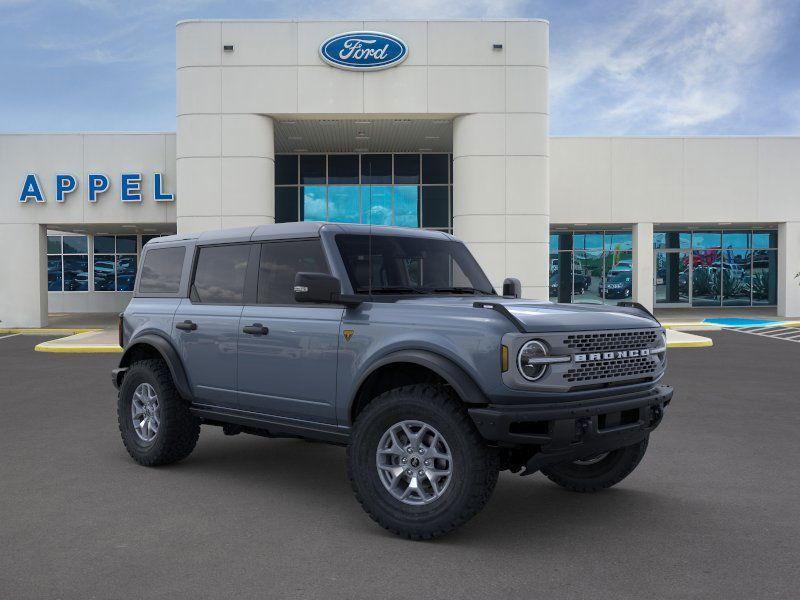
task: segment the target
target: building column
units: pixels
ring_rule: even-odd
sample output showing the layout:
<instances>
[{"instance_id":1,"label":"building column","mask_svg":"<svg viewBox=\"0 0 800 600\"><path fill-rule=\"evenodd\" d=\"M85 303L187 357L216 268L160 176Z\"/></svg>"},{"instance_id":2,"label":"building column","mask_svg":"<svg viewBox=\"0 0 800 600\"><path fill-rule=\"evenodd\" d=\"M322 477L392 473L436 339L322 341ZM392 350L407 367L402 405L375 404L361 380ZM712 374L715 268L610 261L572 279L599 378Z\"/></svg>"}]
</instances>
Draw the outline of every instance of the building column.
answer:
<instances>
[{"instance_id":1,"label":"building column","mask_svg":"<svg viewBox=\"0 0 800 600\"><path fill-rule=\"evenodd\" d=\"M46 233L45 227L37 224L0 224L0 237L9 251L0 253L0 281L4 282L3 290L0 294L0 328L19 327L42 327L47 325L47 278Z\"/></svg>"},{"instance_id":2,"label":"building column","mask_svg":"<svg viewBox=\"0 0 800 600\"><path fill-rule=\"evenodd\" d=\"M274 222L274 123L271 117L257 114L205 115L190 114L178 116L177 154L177 232L182 233L212 229L260 225Z\"/></svg>"},{"instance_id":3,"label":"building column","mask_svg":"<svg viewBox=\"0 0 800 600\"><path fill-rule=\"evenodd\" d=\"M800 278L795 278L796 273L800 272L800 222L787 222L779 224L778 235L778 287L777 310L778 316L795 318L800 317Z\"/></svg>"},{"instance_id":4,"label":"building column","mask_svg":"<svg viewBox=\"0 0 800 600\"><path fill-rule=\"evenodd\" d=\"M653 245L653 223L635 223L632 230L633 254L632 277L632 298L652 312L654 306L653 265L654 260Z\"/></svg>"},{"instance_id":5,"label":"building column","mask_svg":"<svg viewBox=\"0 0 800 600\"><path fill-rule=\"evenodd\" d=\"M549 200L547 114L508 114L471 114L458 117L454 120L453 141L453 168L454 188L453 223L455 235L465 241L486 272L493 286L500 291L504 277L520 278L524 298L548 300L549 224Z\"/></svg>"}]
</instances>

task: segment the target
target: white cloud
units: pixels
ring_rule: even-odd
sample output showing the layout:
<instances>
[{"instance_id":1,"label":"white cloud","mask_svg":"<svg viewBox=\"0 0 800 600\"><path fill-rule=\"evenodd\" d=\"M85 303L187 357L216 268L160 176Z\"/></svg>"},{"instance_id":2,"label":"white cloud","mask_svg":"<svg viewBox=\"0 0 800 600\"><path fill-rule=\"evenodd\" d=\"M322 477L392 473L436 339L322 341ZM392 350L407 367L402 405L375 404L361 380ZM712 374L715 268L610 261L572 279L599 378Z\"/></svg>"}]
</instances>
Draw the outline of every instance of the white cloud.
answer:
<instances>
[{"instance_id":1,"label":"white cloud","mask_svg":"<svg viewBox=\"0 0 800 600\"><path fill-rule=\"evenodd\" d=\"M759 63L780 44L781 12L773 0L707 0L703 2L672 0L658 5L641 4L625 18L600 28L562 53L554 51L551 70L554 105L561 106L579 100L606 107L597 113L598 119L617 133L646 130L665 133L682 132L725 117L737 110L746 96L750 76Z\"/></svg>"}]
</instances>

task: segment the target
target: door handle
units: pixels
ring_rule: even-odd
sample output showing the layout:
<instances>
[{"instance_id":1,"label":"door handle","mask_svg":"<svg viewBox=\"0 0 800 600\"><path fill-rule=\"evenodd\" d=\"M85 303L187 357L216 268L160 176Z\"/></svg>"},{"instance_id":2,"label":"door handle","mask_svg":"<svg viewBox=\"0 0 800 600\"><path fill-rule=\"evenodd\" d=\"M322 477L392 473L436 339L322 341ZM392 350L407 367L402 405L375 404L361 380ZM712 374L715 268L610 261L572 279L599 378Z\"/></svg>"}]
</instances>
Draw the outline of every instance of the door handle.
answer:
<instances>
[{"instance_id":1,"label":"door handle","mask_svg":"<svg viewBox=\"0 0 800 600\"><path fill-rule=\"evenodd\" d=\"M259 323L255 323L251 325L243 327L242 331L247 334L256 335L266 335L270 332L268 328Z\"/></svg>"},{"instance_id":2,"label":"door handle","mask_svg":"<svg viewBox=\"0 0 800 600\"><path fill-rule=\"evenodd\" d=\"M185 331L193 331L198 328L197 324L188 319L184 321L176 324L174 328Z\"/></svg>"}]
</instances>

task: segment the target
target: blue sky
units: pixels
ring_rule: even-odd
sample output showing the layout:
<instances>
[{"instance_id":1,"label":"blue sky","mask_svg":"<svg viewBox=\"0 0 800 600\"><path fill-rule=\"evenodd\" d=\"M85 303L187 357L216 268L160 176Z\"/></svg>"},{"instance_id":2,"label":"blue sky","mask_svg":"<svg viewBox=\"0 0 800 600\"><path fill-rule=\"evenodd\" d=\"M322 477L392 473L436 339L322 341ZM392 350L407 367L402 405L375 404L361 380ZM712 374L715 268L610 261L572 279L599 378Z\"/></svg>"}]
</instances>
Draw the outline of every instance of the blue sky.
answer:
<instances>
[{"instance_id":1,"label":"blue sky","mask_svg":"<svg viewBox=\"0 0 800 600\"><path fill-rule=\"evenodd\" d=\"M390 18L539 17L551 22L551 134L560 135L800 134L800 3L796 0L745 0L579 1L373 0L369 2L313 1L244 1L164 0L157 1L71 0L46 1L0 0L0 131L171 131L175 129L174 25L178 20L192 18Z\"/></svg>"}]
</instances>

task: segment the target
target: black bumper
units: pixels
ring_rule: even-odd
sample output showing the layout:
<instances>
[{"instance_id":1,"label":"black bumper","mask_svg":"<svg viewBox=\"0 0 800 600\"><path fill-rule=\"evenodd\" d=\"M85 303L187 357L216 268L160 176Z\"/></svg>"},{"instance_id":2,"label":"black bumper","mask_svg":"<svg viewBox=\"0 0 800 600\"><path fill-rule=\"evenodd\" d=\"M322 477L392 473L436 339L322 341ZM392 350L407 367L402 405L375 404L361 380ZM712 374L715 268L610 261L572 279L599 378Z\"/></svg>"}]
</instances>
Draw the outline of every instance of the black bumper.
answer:
<instances>
[{"instance_id":1,"label":"black bumper","mask_svg":"<svg viewBox=\"0 0 800 600\"><path fill-rule=\"evenodd\" d=\"M532 472L545 465L572 460L616 449L639 442L658 426L663 416L664 408L672 400L673 390L669 386L659 385L645 392L577 402L528 405L492 405L482 408L472 408L467 411L485 440L507 446L520 446L531 447L536 451L527 464L526 472Z\"/></svg>"}]
</instances>

